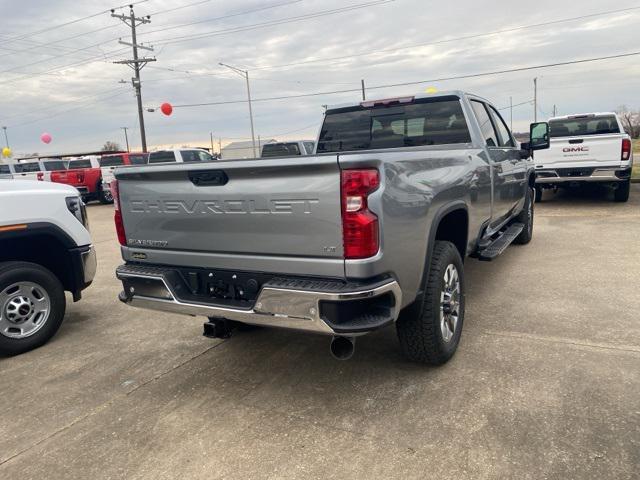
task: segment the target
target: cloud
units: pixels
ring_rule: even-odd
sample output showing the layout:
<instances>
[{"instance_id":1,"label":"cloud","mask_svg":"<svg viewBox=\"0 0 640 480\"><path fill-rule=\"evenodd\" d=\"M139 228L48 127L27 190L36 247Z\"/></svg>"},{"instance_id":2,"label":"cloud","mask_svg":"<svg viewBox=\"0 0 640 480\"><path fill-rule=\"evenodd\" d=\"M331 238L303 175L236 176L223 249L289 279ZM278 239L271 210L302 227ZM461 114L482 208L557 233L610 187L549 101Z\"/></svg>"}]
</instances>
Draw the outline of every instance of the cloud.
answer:
<instances>
[{"instance_id":1,"label":"cloud","mask_svg":"<svg viewBox=\"0 0 640 480\"><path fill-rule=\"evenodd\" d=\"M541 0L534 7L525 2L461 0L445 3L422 0L404 0L316 18L238 32L213 35L179 43L163 43L172 37L207 34L359 4L367 0L305 0L266 10L264 6L288 3L284 0L214 0L164 13L152 14L197 2L190 0L150 0L135 6L137 15L153 14L150 24L139 26L139 41L156 45L157 62L142 70L144 107L156 107L166 100L176 105L246 99L244 79L218 66L220 61L250 69L252 96L259 98L359 88L361 78L370 86L422 80L621 53L632 50L638 11L623 13L431 45L416 45L577 16L573 3ZM0 74L0 124L7 125L14 152L40 152L77 151L100 148L107 139L123 142L121 126L130 127L130 142L139 149L137 110L130 82L132 71L111 61L130 57L130 52L118 42L118 38L128 39L128 28L107 13L77 23L12 42L8 39L108 9L111 5L99 0L82 2L35 0L28 2L4 2L3 25L10 26L0 34L0 70L15 70ZM436 88L469 90L490 99L500 107L532 99L532 77L539 77L540 117L556 105L561 113L608 110L625 103L636 108L635 83L639 69L634 58L435 83ZM145 114L149 145L209 144L209 132L225 140L250 137L247 104L237 104L176 109L170 118L157 112ZM315 136L322 117L322 105L358 101L361 93L356 92L253 104L257 133L267 137L280 133L287 139ZM427 84L370 91L369 96L387 97L425 90ZM514 126L523 131L534 115L531 105L514 108ZM601 1L587 0L581 2L580 15L606 10ZM39 134L45 130L52 132L55 140L47 147L39 142ZM236 16L189 25L184 24L230 15ZM276 68L265 67L312 61L308 63ZM59 40L93 31L70 40ZM354 57L318 61L348 55Z\"/></svg>"}]
</instances>

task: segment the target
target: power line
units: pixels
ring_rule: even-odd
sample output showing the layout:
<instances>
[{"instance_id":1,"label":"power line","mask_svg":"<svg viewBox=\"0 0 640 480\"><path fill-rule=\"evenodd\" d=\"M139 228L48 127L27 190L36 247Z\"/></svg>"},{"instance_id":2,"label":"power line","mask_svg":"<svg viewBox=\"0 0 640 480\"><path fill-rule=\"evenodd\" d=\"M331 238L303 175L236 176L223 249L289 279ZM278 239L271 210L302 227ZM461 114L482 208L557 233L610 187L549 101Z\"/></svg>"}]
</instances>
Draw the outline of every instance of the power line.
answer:
<instances>
[{"instance_id":1,"label":"power line","mask_svg":"<svg viewBox=\"0 0 640 480\"><path fill-rule=\"evenodd\" d=\"M534 70L538 69L578 64L613 59L622 58L640 55L640 51L635 52L570 61L552 63L493 71L445 77L415 81L381 85L375 86L368 86L366 90L370 90L417 85L427 83L447 81L451 80L475 78L510 73ZM361 88L348 89L320 92L273 97L259 98L252 99L253 102L262 102L289 99L329 95L347 93L360 92ZM247 100L230 100L228 101L212 102L189 104L173 105L174 108L181 108L218 105L245 103Z\"/></svg>"},{"instance_id":2,"label":"power line","mask_svg":"<svg viewBox=\"0 0 640 480\"><path fill-rule=\"evenodd\" d=\"M301 21L355 10L370 7L386 4L394 2L396 0L378 0L370 2L348 6L329 10L320 11L310 14L308 14L260 23L203 33L172 37L165 39L154 39L153 42L158 45L176 43L232 33L237 33L277 25L292 23Z\"/></svg>"},{"instance_id":3,"label":"power line","mask_svg":"<svg viewBox=\"0 0 640 480\"><path fill-rule=\"evenodd\" d=\"M275 4L264 6L257 8L234 13L208 19L200 20L192 22L180 24L166 25L162 28L145 32L144 35L176 29L205 23L212 22L235 17L249 14L284 6L302 2L303 0L290 0L292 1L283 2Z\"/></svg>"},{"instance_id":4,"label":"power line","mask_svg":"<svg viewBox=\"0 0 640 480\"><path fill-rule=\"evenodd\" d=\"M304 65L312 63L326 62L373 55L381 53L387 53L414 48L437 45L472 39L524 30L527 29L536 28L601 16L632 11L639 10L640 6L622 9L612 10L568 18L533 24L486 32L447 39L429 41L429 42L399 47L375 50L370 50L360 53L341 56L307 60L277 65L263 66L253 66L250 70L257 70L281 68L291 66Z\"/></svg>"},{"instance_id":5,"label":"power line","mask_svg":"<svg viewBox=\"0 0 640 480\"><path fill-rule=\"evenodd\" d=\"M58 29L70 25L84 21L107 13L112 9L108 9L92 14L60 24L52 26L39 30L27 33L13 37L10 37L3 41L10 42L19 40L44 33L48 31ZM150 0L139 0L128 4L122 5L117 7L113 7L113 11L114 10L124 8L130 5L135 5L149 1Z\"/></svg>"}]
</instances>

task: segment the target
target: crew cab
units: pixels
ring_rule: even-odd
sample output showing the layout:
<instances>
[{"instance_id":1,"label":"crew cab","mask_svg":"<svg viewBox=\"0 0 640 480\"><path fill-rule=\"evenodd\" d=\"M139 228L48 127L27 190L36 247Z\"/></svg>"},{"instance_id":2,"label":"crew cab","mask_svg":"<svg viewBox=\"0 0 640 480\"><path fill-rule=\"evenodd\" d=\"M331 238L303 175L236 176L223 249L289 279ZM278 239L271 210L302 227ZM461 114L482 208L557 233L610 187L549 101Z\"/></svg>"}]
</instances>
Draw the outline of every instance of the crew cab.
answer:
<instances>
[{"instance_id":1,"label":"crew cab","mask_svg":"<svg viewBox=\"0 0 640 480\"><path fill-rule=\"evenodd\" d=\"M99 200L103 204L111 203L112 199L109 191L105 191L102 187L102 172L99 161L99 156L95 155L85 156L86 157L74 158L68 161L68 169L65 171L56 171L51 174L51 181L72 186L78 190L82 196L83 201Z\"/></svg>"},{"instance_id":2,"label":"crew cab","mask_svg":"<svg viewBox=\"0 0 640 480\"><path fill-rule=\"evenodd\" d=\"M66 170L66 164L63 160L42 158L42 159L19 160L12 165L14 170L13 177L14 179L23 180L28 180L51 181L52 173L55 171Z\"/></svg>"},{"instance_id":3,"label":"crew cab","mask_svg":"<svg viewBox=\"0 0 640 480\"><path fill-rule=\"evenodd\" d=\"M202 149L191 148L187 149L183 149L163 150L152 152L148 154L148 164L165 163L183 163L206 162L216 160L210 153Z\"/></svg>"},{"instance_id":4,"label":"crew cab","mask_svg":"<svg viewBox=\"0 0 640 480\"><path fill-rule=\"evenodd\" d=\"M605 112L554 117L549 120L550 130L550 148L535 155L536 173L536 200L541 202L543 189L576 186L581 184L597 182L614 188L614 201L624 202L628 201L633 160L633 152L631 138L625 132L619 117L614 112Z\"/></svg>"},{"instance_id":5,"label":"crew cab","mask_svg":"<svg viewBox=\"0 0 640 480\"><path fill-rule=\"evenodd\" d=\"M262 146L261 157L262 158L303 155L312 155L314 152L315 142L310 140L304 141L278 142L268 143Z\"/></svg>"},{"instance_id":6,"label":"crew cab","mask_svg":"<svg viewBox=\"0 0 640 480\"><path fill-rule=\"evenodd\" d=\"M48 182L0 180L0 286L0 355L13 355L25 352L42 345L54 335L63 321L66 307L65 291L71 292L74 301L81 300L81 292L91 284L96 270L96 257L88 228L88 222L83 202L77 191L72 187Z\"/></svg>"},{"instance_id":7,"label":"crew cab","mask_svg":"<svg viewBox=\"0 0 640 480\"><path fill-rule=\"evenodd\" d=\"M131 153L108 154L101 156L98 162L101 170L102 188L102 193L107 203L112 203L113 199L110 188L111 183L115 178L113 172L116 167L131 165L143 165L147 163L148 157L148 153Z\"/></svg>"},{"instance_id":8,"label":"crew cab","mask_svg":"<svg viewBox=\"0 0 640 480\"><path fill-rule=\"evenodd\" d=\"M332 336L331 351L336 358L347 359L353 354L355 337L395 324L403 353L410 360L438 365L450 360L457 348L463 326L466 291L463 262L468 256L491 261L512 243L527 244L533 233L535 171L531 151L548 148L548 123L531 125L531 142L519 147L497 109L484 98L458 91L437 94L367 101L327 108L314 155L120 169L115 172L115 223L124 263L115 273L124 285L119 299L130 306L208 317L204 334L215 337L229 336L232 326L244 324L286 328Z\"/></svg>"}]
</instances>

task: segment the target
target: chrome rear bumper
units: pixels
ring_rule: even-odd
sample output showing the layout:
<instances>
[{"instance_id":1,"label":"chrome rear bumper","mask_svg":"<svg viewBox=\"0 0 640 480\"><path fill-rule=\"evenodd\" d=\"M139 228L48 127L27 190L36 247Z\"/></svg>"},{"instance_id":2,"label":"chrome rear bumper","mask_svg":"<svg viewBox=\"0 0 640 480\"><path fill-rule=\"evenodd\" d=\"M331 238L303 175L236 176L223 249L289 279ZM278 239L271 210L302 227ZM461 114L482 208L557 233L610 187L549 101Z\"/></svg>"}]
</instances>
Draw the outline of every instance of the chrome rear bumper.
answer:
<instances>
[{"instance_id":1,"label":"chrome rear bumper","mask_svg":"<svg viewBox=\"0 0 640 480\"><path fill-rule=\"evenodd\" d=\"M249 324L290 329L334 335L360 335L397 321L402 300L400 287L396 280L388 278L367 285L363 284L352 286L347 283L279 279L264 284L251 308L241 308L217 305L213 303L186 301L180 299L167 279L167 269L130 265L123 265L116 270L117 278L123 281L124 288L119 297L121 301L135 307L196 316L223 318ZM143 292L138 291L136 282L140 282Z\"/></svg>"},{"instance_id":2,"label":"chrome rear bumper","mask_svg":"<svg viewBox=\"0 0 640 480\"><path fill-rule=\"evenodd\" d=\"M536 171L536 184L551 184L581 182L617 182L626 181L629 177L631 168L619 168L609 167L607 168L592 168L584 169L578 168L572 169L568 168L554 169L540 169ZM577 173L574 175L570 174L573 170ZM588 170L587 175L583 170Z\"/></svg>"}]
</instances>

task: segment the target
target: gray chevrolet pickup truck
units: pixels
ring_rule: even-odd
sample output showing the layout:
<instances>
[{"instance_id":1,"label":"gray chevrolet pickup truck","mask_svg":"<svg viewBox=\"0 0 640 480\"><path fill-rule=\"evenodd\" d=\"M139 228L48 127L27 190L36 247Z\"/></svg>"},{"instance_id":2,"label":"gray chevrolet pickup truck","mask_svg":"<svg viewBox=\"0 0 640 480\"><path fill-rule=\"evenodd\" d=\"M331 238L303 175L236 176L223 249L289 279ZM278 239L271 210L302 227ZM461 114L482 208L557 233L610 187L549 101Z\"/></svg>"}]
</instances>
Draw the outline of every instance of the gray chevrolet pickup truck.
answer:
<instances>
[{"instance_id":1,"label":"gray chevrolet pickup truck","mask_svg":"<svg viewBox=\"0 0 640 480\"><path fill-rule=\"evenodd\" d=\"M409 360L436 365L446 362L456 351L463 326L465 302L464 260L468 257L491 260L513 243L526 244L532 237L535 176L532 151L549 147L547 123L532 124L530 142L519 147L496 108L480 97L457 91L434 95L400 97L327 108L314 156L130 167L115 170L116 228L125 264L117 268L117 276L124 284L119 300L135 307L208 317L204 330L206 336L227 337L235 326L253 325L285 328L330 335L331 353L344 360L353 354L356 337L395 323L402 350Z\"/></svg>"}]
</instances>

